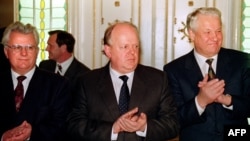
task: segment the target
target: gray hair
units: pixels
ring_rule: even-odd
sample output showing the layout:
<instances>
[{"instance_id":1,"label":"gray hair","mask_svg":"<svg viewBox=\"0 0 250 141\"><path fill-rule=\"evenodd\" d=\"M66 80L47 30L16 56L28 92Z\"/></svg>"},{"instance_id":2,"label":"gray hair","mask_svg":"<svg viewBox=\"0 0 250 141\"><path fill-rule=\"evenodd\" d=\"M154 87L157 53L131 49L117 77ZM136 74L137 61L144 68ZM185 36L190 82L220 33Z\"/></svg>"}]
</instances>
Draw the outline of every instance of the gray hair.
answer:
<instances>
[{"instance_id":1,"label":"gray hair","mask_svg":"<svg viewBox=\"0 0 250 141\"><path fill-rule=\"evenodd\" d=\"M210 15L219 17L220 21L221 25L222 24L221 17L221 13L217 8L213 7L202 7L200 8L199 8L189 14L188 14L186 22L187 28L187 30L192 29L190 30L195 30L196 26L197 28L197 23L198 15Z\"/></svg>"},{"instance_id":2,"label":"gray hair","mask_svg":"<svg viewBox=\"0 0 250 141\"><path fill-rule=\"evenodd\" d=\"M35 27L30 24L26 24L26 25L18 21L15 22L11 24L5 29L2 40L2 44L4 45L8 43L10 34L12 32L18 32L24 34L28 34L32 33L33 34L36 41L36 46L38 46L39 42L39 37L38 33L36 29L36 27Z\"/></svg>"}]
</instances>

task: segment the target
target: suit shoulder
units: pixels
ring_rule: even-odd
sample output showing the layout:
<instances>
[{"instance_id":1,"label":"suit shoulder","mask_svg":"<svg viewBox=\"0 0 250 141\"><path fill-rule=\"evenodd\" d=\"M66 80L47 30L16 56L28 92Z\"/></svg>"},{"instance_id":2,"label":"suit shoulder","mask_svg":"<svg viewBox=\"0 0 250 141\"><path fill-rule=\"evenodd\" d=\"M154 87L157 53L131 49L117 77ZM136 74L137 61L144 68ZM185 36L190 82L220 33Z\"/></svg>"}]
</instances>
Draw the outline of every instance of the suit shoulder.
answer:
<instances>
[{"instance_id":1,"label":"suit shoulder","mask_svg":"<svg viewBox=\"0 0 250 141\"><path fill-rule=\"evenodd\" d=\"M139 64L136 69L141 70L146 72L157 73L162 73L163 71L157 68L151 66L147 66L145 65Z\"/></svg>"},{"instance_id":2,"label":"suit shoulder","mask_svg":"<svg viewBox=\"0 0 250 141\"><path fill-rule=\"evenodd\" d=\"M156 79L160 78L165 77L165 73L164 71L157 68L152 67L150 66L142 65L138 65L135 71L136 74L140 74L140 75L145 77L156 78Z\"/></svg>"},{"instance_id":3,"label":"suit shoulder","mask_svg":"<svg viewBox=\"0 0 250 141\"><path fill-rule=\"evenodd\" d=\"M230 58L232 61L237 63L242 62L242 63L245 62L249 63L250 58L250 54L242 51L231 49L222 48L220 54L222 57L227 55L224 54L227 54L228 58Z\"/></svg>"},{"instance_id":4,"label":"suit shoulder","mask_svg":"<svg viewBox=\"0 0 250 141\"><path fill-rule=\"evenodd\" d=\"M48 60L44 60L40 62L40 64L47 63L56 63L56 61L50 59Z\"/></svg>"},{"instance_id":5,"label":"suit shoulder","mask_svg":"<svg viewBox=\"0 0 250 141\"><path fill-rule=\"evenodd\" d=\"M164 65L163 69L165 70L166 68L170 68L174 67L175 68L180 68L178 67L182 68L184 66L185 62L191 58L191 54L189 54L191 53L187 54L175 59Z\"/></svg>"},{"instance_id":6,"label":"suit shoulder","mask_svg":"<svg viewBox=\"0 0 250 141\"><path fill-rule=\"evenodd\" d=\"M75 58L76 59L74 59L76 64L78 67L79 68L81 69L79 70L90 71L90 68L88 67L84 64Z\"/></svg>"},{"instance_id":7,"label":"suit shoulder","mask_svg":"<svg viewBox=\"0 0 250 141\"><path fill-rule=\"evenodd\" d=\"M224 53L228 54L232 55L230 54L237 55L243 56L242 55L244 56L245 54L246 56L249 55L248 53L238 50L226 48L221 48L221 53L222 53L226 54Z\"/></svg>"},{"instance_id":8,"label":"suit shoulder","mask_svg":"<svg viewBox=\"0 0 250 141\"><path fill-rule=\"evenodd\" d=\"M49 60L51 59L47 60L44 60L39 63L39 67L46 65L52 64L56 64L57 63L53 60Z\"/></svg>"},{"instance_id":9,"label":"suit shoulder","mask_svg":"<svg viewBox=\"0 0 250 141\"><path fill-rule=\"evenodd\" d=\"M90 70L83 74L79 75L79 78L82 79L90 79L102 77L100 76L103 75L105 68L101 67L103 68L98 68L91 70Z\"/></svg>"},{"instance_id":10,"label":"suit shoulder","mask_svg":"<svg viewBox=\"0 0 250 141\"><path fill-rule=\"evenodd\" d=\"M69 80L65 77L59 75L53 72L50 72L43 69L37 68L36 73L37 74L39 74L36 76L40 75L38 76L44 79L47 79L49 81L66 81L64 80L68 81Z\"/></svg>"}]
</instances>

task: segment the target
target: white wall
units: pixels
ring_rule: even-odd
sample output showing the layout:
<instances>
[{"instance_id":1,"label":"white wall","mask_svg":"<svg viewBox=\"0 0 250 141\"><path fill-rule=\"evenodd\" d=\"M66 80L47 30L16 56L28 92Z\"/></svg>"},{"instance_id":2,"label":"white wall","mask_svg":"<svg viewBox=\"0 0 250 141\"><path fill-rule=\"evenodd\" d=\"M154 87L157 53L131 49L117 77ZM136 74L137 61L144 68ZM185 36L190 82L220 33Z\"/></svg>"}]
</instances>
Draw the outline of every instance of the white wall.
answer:
<instances>
[{"instance_id":1,"label":"white wall","mask_svg":"<svg viewBox=\"0 0 250 141\"><path fill-rule=\"evenodd\" d=\"M222 12L224 27L224 46L229 48L238 49L239 45L240 13L240 5L241 1L231 0L192 0L194 1L186 0L68 0L69 7L69 11L68 15L69 19L69 31L73 33L77 41L75 55L77 58L92 69L100 67L106 64L107 60L105 56L101 53L102 49L102 41L103 33L109 23L116 19L119 20L129 20L139 27L142 44L141 62L142 64L152 66L156 68L162 69L163 65L184 54L192 49L192 45L185 39L181 39L182 35L178 30L183 28L182 21L185 21L185 17L190 11L198 6L213 6L219 8ZM119 2L120 6L115 6L115 2ZM192 7L189 2L194 2ZM181 18L181 22L177 20Z\"/></svg>"}]
</instances>

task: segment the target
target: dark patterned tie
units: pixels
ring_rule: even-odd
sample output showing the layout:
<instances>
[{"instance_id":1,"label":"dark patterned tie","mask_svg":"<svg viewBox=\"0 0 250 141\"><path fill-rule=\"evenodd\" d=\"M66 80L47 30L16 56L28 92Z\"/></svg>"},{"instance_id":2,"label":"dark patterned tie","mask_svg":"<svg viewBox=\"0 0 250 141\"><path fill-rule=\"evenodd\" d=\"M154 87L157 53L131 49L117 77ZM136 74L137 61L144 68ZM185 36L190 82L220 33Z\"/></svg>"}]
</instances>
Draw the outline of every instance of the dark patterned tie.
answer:
<instances>
[{"instance_id":1,"label":"dark patterned tie","mask_svg":"<svg viewBox=\"0 0 250 141\"><path fill-rule=\"evenodd\" d=\"M62 66L59 64L57 64L58 69L57 74L62 75Z\"/></svg>"},{"instance_id":2,"label":"dark patterned tie","mask_svg":"<svg viewBox=\"0 0 250 141\"><path fill-rule=\"evenodd\" d=\"M16 87L14 91L15 92L15 96L16 110L18 112L20 108L21 104L23 100L24 92L24 90L22 82L25 78L26 80L26 76L18 76L17 78L18 82Z\"/></svg>"},{"instance_id":3,"label":"dark patterned tie","mask_svg":"<svg viewBox=\"0 0 250 141\"><path fill-rule=\"evenodd\" d=\"M128 77L125 75L118 77L123 80L123 84L121 88L119 99L119 105L120 113L121 115L127 112L128 111L129 99L130 99L129 90L127 84Z\"/></svg>"},{"instance_id":4,"label":"dark patterned tie","mask_svg":"<svg viewBox=\"0 0 250 141\"><path fill-rule=\"evenodd\" d=\"M215 72L214 71L212 67L212 65L213 59L207 59L206 62L209 66L208 71L208 81L209 81L216 78Z\"/></svg>"}]
</instances>

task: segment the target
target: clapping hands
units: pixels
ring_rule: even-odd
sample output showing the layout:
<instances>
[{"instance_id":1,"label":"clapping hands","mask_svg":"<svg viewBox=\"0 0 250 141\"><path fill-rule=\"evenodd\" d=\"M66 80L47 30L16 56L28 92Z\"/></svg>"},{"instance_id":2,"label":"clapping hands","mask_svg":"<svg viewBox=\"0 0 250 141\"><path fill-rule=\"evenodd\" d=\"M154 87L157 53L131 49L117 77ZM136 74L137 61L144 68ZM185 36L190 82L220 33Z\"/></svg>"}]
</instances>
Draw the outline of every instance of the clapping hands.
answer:
<instances>
[{"instance_id":1,"label":"clapping hands","mask_svg":"<svg viewBox=\"0 0 250 141\"><path fill-rule=\"evenodd\" d=\"M9 130L4 133L2 138L3 140L4 141L24 141L28 139L30 137L32 129L31 125L26 121L22 121L24 122L20 125L14 128Z\"/></svg>"},{"instance_id":2,"label":"clapping hands","mask_svg":"<svg viewBox=\"0 0 250 141\"><path fill-rule=\"evenodd\" d=\"M115 123L113 125L113 129L114 133L118 133L123 131L128 132L144 131L146 126L147 120L147 118L145 113L138 113L138 107L135 108L131 110L119 117Z\"/></svg>"}]
</instances>

